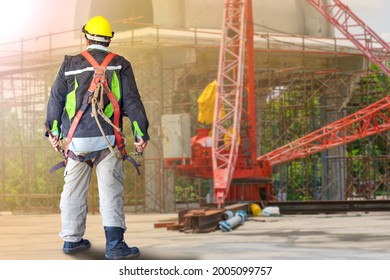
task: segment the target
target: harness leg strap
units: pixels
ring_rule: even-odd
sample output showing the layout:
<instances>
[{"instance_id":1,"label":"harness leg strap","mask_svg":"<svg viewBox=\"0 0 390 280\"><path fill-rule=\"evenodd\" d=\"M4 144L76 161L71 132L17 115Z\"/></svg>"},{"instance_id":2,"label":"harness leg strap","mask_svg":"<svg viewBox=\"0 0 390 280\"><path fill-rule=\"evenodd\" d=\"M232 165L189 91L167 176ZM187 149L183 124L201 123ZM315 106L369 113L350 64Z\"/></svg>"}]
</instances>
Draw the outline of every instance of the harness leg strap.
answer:
<instances>
[{"instance_id":1,"label":"harness leg strap","mask_svg":"<svg viewBox=\"0 0 390 280\"><path fill-rule=\"evenodd\" d=\"M137 172L138 176L139 175L141 174L139 169L139 165L135 159L130 156L126 154L125 156L124 154L124 160L128 160L135 168Z\"/></svg>"}]
</instances>

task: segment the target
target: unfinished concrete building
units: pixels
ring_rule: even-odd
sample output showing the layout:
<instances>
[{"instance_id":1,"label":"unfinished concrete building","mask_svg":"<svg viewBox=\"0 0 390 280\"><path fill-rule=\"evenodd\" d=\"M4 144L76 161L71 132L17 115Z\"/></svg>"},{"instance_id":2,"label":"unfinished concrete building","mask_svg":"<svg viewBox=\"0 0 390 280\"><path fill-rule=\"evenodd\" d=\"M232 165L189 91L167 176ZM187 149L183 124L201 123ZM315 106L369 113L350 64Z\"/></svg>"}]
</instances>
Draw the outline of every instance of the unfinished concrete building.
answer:
<instances>
[{"instance_id":1,"label":"unfinished concrete building","mask_svg":"<svg viewBox=\"0 0 390 280\"><path fill-rule=\"evenodd\" d=\"M151 140L145 153L142 166L142 176L137 176L130 166L126 170L126 206L133 212L164 212L177 210L177 202L186 203L206 201L206 195L200 189L210 187L210 182L174 178L174 169L165 167L162 137L162 116L170 114L188 113L191 117L189 123L192 134L202 125L197 122L197 99L205 87L217 77L223 6L223 0L180 0L112 1L92 0L78 2L75 14L75 30L41 36L1 45L0 70L0 210L29 210L56 211L63 181L61 171L49 175L49 168L61 159L43 136L45 112L50 87L65 54L75 54L83 50L80 28L91 16L101 14L110 20L116 33L110 49L130 59L134 69L139 89L149 117ZM304 0L253 0L253 11L255 34L255 61L258 155L262 154L284 145L375 101L388 94L389 90L386 82L376 89L368 78L362 83L361 78L368 75L369 60L346 39L335 38L335 29L312 7ZM370 153L377 140L388 144L388 135L384 133L359 141L360 149L367 149L367 153L358 157L348 152L345 145L322 152L318 155L275 166L273 182L275 195L280 199L333 200L376 198L376 194L386 198L389 185L389 160L387 155ZM90 192L90 208L95 212L99 201L94 178ZM355 187L367 185L370 191L357 192ZM130 135L128 123L125 130Z\"/></svg>"}]
</instances>

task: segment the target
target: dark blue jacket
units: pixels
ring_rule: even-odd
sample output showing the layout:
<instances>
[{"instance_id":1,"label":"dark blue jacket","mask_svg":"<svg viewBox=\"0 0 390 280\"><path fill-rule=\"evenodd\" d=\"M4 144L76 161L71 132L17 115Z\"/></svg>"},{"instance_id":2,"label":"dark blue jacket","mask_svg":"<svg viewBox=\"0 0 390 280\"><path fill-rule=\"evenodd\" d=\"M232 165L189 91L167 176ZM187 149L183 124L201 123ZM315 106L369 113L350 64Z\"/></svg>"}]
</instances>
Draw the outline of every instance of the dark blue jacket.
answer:
<instances>
[{"instance_id":1,"label":"dark blue jacket","mask_svg":"<svg viewBox=\"0 0 390 280\"><path fill-rule=\"evenodd\" d=\"M80 54L73 56L65 56L64 60L60 68L51 90L47 108L47 112L46 125L52 132L66 139L72 121L79 108L81 107L84 95L86 94L94 73L93 68L85 58ZM108 65L106 71L107 79L110 87L118 99L121 110L121 117L126 116L130 119L133 132L134 135L139 134L145 142L149 140L148 129L149 124L145 110L136 84L134 74L130 62L121 56L117 54ZM102 135L96 122L94 117L91 117L91 106L88 106L79 123L73 136L76 137L94 137ZM106 51L98 49L88 49L99 65L107 55ZM106 135L113 135L113 129L103 118L99 116L101 124ZM106 96L104 100L106 115L113 121L112 109L106 107L111 103Z\"/></svg>"}]
</instances>

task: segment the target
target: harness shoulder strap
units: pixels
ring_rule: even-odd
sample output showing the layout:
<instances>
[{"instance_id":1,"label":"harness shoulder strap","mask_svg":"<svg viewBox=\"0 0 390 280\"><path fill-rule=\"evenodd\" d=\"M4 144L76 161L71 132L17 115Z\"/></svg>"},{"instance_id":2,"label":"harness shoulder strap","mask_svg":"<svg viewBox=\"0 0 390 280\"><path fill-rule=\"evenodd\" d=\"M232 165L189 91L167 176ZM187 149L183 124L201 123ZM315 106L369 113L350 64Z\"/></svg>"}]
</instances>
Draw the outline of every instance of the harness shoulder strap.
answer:
<instances>
[{"instance_id":1,"label":"harness shoulder strap","mask_svg":"<svg viewBox=\"0 0 390 280\"><path fill-rule=\"evenodd\" d=\"M85 94L83 98L82 104L81 106L74 117L70 127L69 130L67 137L67 143L64 154L67 159L68 155L69 147L73 137L73 135L81 119L81 118L89 103L88 101L90 94L86 93Z\"/></svg>"},{"instance_id":2,"label":"harness shoulder strap","mask_svg":"<svg viewBox=\"0 0 390 280\"><path fill-rule=\"evenodd\" d=\"M108 84L104 76L106 68L111 61L116 55L116 54L111 52L107 54L107 55L100 65L99 64L93 57L90 52L86 51L84 51L81 53L84 57L94 68L94 76L93 80L92 80L89 88L88 91L93 92L94 92L95 88L96 88L97 84L103 80L103 85L108 88Z\"/></svg>"},{"instance_id":3,"label":"harness shoulder strap","mask_svg":"<svg viewBox=\"0 0 390 280\"><path fill-rule=\"evenodd\" d=\"M65 156L68 157L69 146L73 137L73 135L78 125L83 114L89 103L89 97L94 91L98 82L95 78L91 82L88 92L85 93L82 103L82 105L76 114L72 122L68 133L67 140L67 144L65 150ZM93 66L96 74L96 70L102 77L106 68L115 55L114 53L108 53L108 54L100 65L98 63L88 51L83 51L81 54L85 57L88 62ZM109 87L106 80L103 85ZM119 125L119 120L118 123Z\"/></svg>"},{"instance_id":4,"label":"harness shoulder strap","mask_svg":"<svg viewBox=\"0 0 390 280\"><path fill-rule=\"evenodd\" d=\"M100 67L104 69L106 68L113 58L114 56L115 58L116 54L111 52L109 53L108 54L100 65L98 63L93 57L90 52L86 51L84 51L81 53L90 64L95 68Z\"/></svg>"}]
</instances>

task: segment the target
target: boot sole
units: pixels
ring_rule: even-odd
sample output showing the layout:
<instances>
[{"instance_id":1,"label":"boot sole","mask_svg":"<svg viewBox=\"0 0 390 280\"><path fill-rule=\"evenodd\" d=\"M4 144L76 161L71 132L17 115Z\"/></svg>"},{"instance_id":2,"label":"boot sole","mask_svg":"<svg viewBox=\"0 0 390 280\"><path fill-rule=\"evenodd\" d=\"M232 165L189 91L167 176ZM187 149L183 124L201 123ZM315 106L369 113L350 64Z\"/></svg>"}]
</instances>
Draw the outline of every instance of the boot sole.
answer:
<instances>
[{"instance_id":1,"label":"boot sole","mask_svg":"<svg viewBox=\"0 0 390 280\"><path fill-rule=\"evenodd\" d=\"M139 256L140 254L140 252L137 254L127 256L111 257L110 257L106 255L105 256L106 259L109 260L114 260L129 259L135 258Z\"/></svg>"},{"instance_id":2,"label":"boot sole","mask_svg":"<svg viewBox=\"0 0 390 280\"><path fill-rule=\"evenodd\" d=\"M88 250L91 247L89 246L87 247L82 247L74 249L68 250L70 249L63 249L63 252L66 254L75 254L82 251Z\"/></svg>"}]
</instances>

